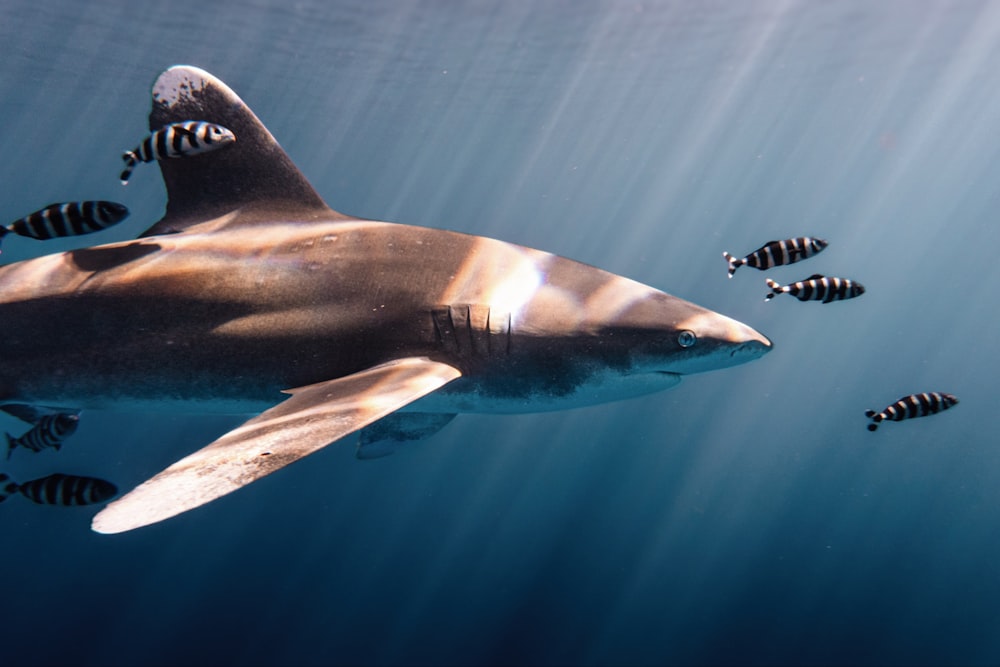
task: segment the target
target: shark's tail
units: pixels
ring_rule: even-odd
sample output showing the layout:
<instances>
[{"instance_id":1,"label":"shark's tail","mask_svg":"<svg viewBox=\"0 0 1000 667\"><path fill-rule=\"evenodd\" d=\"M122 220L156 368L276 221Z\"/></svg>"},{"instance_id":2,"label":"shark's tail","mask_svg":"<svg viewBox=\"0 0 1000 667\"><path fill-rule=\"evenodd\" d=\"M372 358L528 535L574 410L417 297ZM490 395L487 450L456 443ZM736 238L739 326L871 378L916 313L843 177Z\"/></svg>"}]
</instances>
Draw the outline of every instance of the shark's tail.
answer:
<instances>
[{"instance_id":1,"label":"shark's tail","mask_svg":"<svg viewBox=\"0 0 1000 667\"><path fill-rule=\"evenodd\" d=\"M0 473L0 503L7 499L6 498L19 491L19 485L12 480L7 474Z\"/></svg>"},{"instance_id":2,"label":"shark's tail","mask_svg":"<svg viewBox=\"0 0 1000 667\"><path fill-rule=\"evenodd\" d=\"M733 256L726 251L724 251L723 256L728 262L728 276L731 280L736 270L736 269L743 265L744 261Z\"/></svg>"},{"instance_id":3,"label":"shark's tail","mask_svg":"<svg viewBox=\"0 0 1000 667\"><path fill-rule=\"evenodd\" d=\"M766 278L765 281L767 285L772 291L765 296L765 301L768 301L775 297L781 290L781 286L775 281L769 278Z\"/></svg>"},{"instance_id":4,"label":"shark's tail","mask_svg":"<svg viewBox=\"0 0 1000 667\"><path fill-rule=\"evenodd\" d=\"M120 175L121 184L126 186L133 171L139 162L139 157L135 151L126 151L122 153L122 158L125 163L125 166Z\"/></svg>"}]
</instances>

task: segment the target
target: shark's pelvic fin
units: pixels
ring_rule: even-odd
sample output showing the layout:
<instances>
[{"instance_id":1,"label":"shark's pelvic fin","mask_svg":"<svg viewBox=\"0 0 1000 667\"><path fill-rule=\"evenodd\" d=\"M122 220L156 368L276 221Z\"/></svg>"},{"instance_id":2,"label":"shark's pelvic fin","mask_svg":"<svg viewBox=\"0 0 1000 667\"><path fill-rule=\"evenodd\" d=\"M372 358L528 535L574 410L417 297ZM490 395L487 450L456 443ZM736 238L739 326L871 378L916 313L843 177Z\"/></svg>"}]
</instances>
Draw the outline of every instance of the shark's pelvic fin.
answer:
<instances>
[{"instance_id":1,"label":"shark's pelvic fin","mask_svg":"<svg viewBox=\"0 0 1000 667\"><path fill-rule=\"evenodd\" d=\"M204 448L177 462L108 506L93 519L92 528L99 533L119 533L161 521L219 498L306 456L418 399L460 376L462 372L450 365L420 357L400 359L345 377L289 391L291 397L240 426Z\"/></svg>"},{"instance_id":2,"label":"shark's pelvic fin","mask_svg":"<svg viewBox=\"0 0 1000 667\"><path fill-rule=\"evenodd\" d=\"M78 412L78 410L63 407L41 406L22 404L4 404L0 406L0 411L8 414L24 422L32 424L37 424L43 417L53 415Z\"/></svg>"},{"instance_id":3,"label":"shark's pelvic fin","mask_svg":"<svg viewBox=\"0 0 1000 667\"><path fill-rule=\"evenodd\" d=\"M394 412L361 430L356 455L360 459L375 459L392 454L400 442L426 439L436 433L453 420L458 415L446 413L403 412Z\"/></svg>"},{"instance_id":4,"label":"shark's pelvic fin","mask_svg":"<svg viewBox=\"0 0 1000 667\"><path fill-rule=\"evenodd\" d=\"M252 223L268 212L280 211L285 218L296 215L304 219L346 217L331 210L248 106L223 82L204 70L189 66L175 66L162 73L154 84L150 129L155 131L168 124L188 120L208 121L226 127L234 133L237 141L221 149L204 155L181 159L167 159L158 161L167 190L168 200L165 217L145 232L143 236L181 232L191 226L238 211L237 217L229 223Z\"/></svg>"}]
</instances>

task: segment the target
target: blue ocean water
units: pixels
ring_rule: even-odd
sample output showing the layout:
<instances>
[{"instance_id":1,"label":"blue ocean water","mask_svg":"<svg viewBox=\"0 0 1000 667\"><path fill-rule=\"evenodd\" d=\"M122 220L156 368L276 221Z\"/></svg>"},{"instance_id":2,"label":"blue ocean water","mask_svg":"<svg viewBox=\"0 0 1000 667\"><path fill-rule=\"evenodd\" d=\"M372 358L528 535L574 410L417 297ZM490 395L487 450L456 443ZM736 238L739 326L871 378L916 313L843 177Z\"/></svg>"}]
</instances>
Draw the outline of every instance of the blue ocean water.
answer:
<instances>
[{"instance_id":1,"label":"blue ocean water","mask_svg":"<svg viewBox=\"0 0 1000 667\"><path fill-rule=\"evenodd\" d=\"M215 503L162 524L112 537L89 532L93 508L52 508L12 499L0 506L7 561L0 659L8 665L646 664L995 664L1000 661L1000 451L998 447L996 278L1000 95L1000 4L974 1L543 2L350 0L132 3L4 1L0 32L1 206L10 221L51 201L105 197L128 203L131 219L98 236L40 243L14 238L4 243L3 262L135 236L161 216L166 196L154 167L140 167L126 191L117 182L121 153L145 133L151 82L170 64L197 64L225 80L256 112L332 207L351 214L491 236L559 253L639 280L749 323L775 341L774 352L749 365L689 378L668 393L576 411L507 417L464 415L434 437L380 461L356 461L351 444L336 445ZM233 427L239 418L90 411L63 451L14 456L2 469L16 477L65 472L102 476L127 489ZM725 277L724 249L741 256L769 240L804 234L827 238L831 247L806 265ZM856 278L869 289L859 300L823 305L780 297L766 304L763 277L797 280L815 272ZM864 413L914 391L954 392L962 404L941 416L866 431Z\"/></svg>"}]
</instances>

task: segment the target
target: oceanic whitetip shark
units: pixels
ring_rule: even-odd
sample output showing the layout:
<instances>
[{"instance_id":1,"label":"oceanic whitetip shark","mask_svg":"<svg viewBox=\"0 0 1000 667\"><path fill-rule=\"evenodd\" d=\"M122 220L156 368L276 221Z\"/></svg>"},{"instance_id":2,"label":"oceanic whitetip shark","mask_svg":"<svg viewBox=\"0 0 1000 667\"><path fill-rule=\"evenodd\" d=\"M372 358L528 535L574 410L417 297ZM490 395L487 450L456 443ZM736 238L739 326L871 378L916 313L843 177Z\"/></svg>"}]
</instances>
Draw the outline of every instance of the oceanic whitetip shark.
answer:
<instances>
[{"instance_id":1,"label":"oceanic whitetip shark","mask_svg":"<svg viewBox=\"0 0 1000 667\"><path fill-rule=\"evenodd\" d=\"M151 130L186 120L208 121L232 130L236 142L212 153L158 161L168 196L164 217L135 240L53 254L0 267L0 407L29 422L45 412L114 408L255 414L250 420L166 469L104 508L93 520L93 530L114 534L157 522L221 497L359 430L358 456L365 459L391 452L392 443L427 437L462 412L521 413L576 407L641 395L675 386L684 375L729 367L761 357L772 347L768 339L742 323L624 277L548 253L484 237L350 217L329 208L250 109L226 84L203 70L180 65L161 74L152 88Z\"/></svg>"}]
</instances>

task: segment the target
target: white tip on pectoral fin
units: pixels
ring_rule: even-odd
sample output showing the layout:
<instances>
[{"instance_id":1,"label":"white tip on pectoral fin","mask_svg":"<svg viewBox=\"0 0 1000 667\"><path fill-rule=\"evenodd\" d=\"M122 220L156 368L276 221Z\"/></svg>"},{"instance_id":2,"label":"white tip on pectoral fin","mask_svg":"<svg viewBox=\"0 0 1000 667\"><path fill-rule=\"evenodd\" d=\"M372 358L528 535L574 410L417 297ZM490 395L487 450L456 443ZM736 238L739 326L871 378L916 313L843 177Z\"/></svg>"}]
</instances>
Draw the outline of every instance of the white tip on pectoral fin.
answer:
<instances>
[{"instance_id":1,"label":"white tip on pectoral fin","mask_svg":"<svg viewBox=\"0 0 1000 667\"><path fill-rule=\"evenodd\" d=\"M92 529L101 533L118 533L155 523L200 506L238 489L314 452L418 399L460 376L460 371L449 365L424 358L408 358L391 362L345 377L291 390L291 397L240 426L204 448L177 462L111 504L93 518Z\"/></svg>"}]
</instances>

